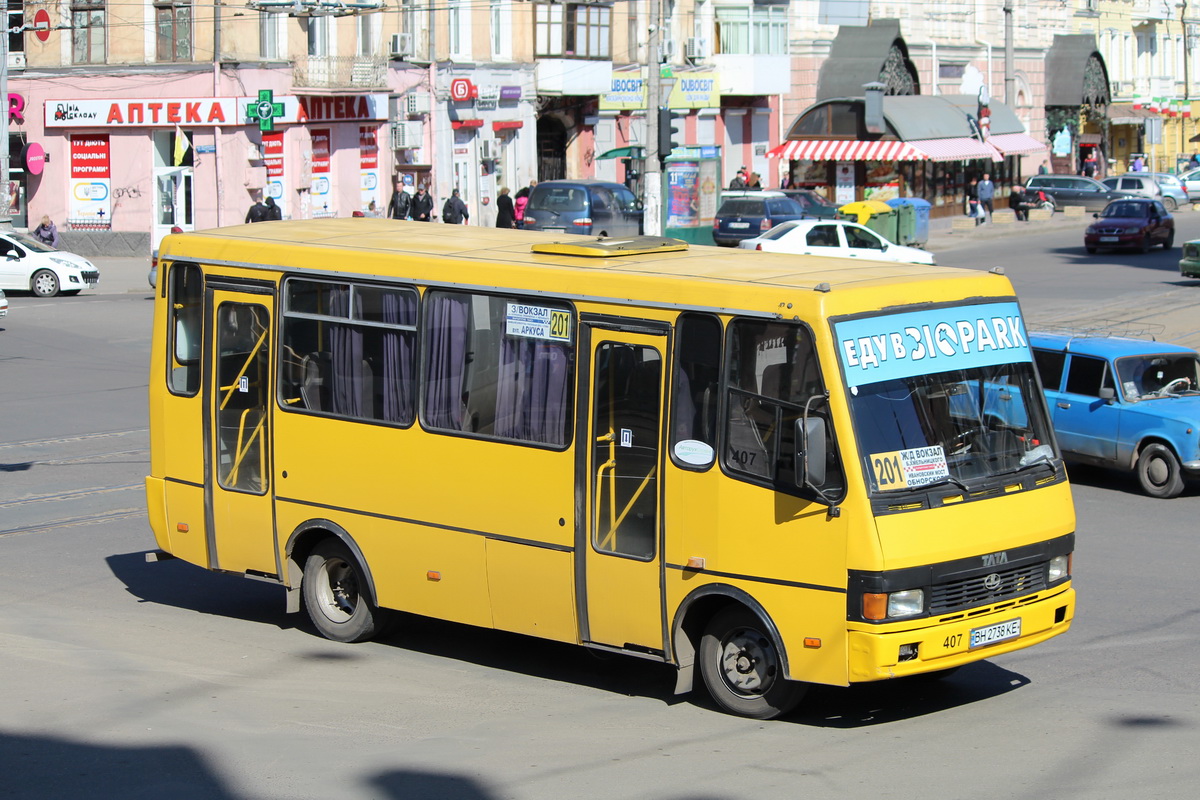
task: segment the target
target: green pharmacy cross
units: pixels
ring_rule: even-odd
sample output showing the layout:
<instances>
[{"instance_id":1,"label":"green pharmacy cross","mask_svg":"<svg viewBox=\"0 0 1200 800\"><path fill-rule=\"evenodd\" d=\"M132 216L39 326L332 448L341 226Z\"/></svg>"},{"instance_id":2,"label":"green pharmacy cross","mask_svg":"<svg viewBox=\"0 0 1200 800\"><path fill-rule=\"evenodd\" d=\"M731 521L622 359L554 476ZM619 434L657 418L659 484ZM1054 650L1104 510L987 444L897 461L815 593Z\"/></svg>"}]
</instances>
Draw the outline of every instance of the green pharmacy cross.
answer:
<instances>
[{"instance_id":1,"label":"green pharmacy cross","mask_svg":"<svg viewBox=\"0 0 1200 800\"><path fill-rule=\"evenodd\" d=\"M284 103L273 101L273 90L267 89L258 91L258 100L248 106L247 115L250 121L257 121L261 132L272 132L274 128L274 122L275 118L284 116Z\"/></svg>"}]
</instances>

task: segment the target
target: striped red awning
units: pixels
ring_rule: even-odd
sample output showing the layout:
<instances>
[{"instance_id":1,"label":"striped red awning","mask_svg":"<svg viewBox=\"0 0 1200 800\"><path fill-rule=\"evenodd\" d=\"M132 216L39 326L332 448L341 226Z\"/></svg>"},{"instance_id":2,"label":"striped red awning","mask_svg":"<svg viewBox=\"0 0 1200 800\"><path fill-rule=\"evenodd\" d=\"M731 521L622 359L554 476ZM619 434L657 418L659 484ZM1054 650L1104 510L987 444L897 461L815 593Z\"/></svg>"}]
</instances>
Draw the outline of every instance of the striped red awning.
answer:
<instances>
[{"instance_id":1,"label":"striped red awning","mask_svg":"<svg viewBox=\"0 0 1200 800\"><path fill-rule=\"evenodd\" d=\"M767 152L768 157L783 158L791 160L838 161L944 161L985 159L999 161L1003 158L997 150L976 139L963 137L909 142L890 140L865 141L861 140L796 140L785 142Z\"/></svg>"},{"instance_id":2,"label":"striped red awning","mask_svg":"<svg viewBox=\"0 0 1200 800\"><path fill-rule=\"evenodd\" d=\"M785 142L769 151L768 157L783 158L791 160L838 161L853 161L882 160L887 161L924 160L926 156L906 142L891 140L864 141L860 140L794 140Z\"/></svg>"},{"instance_id":3,"label":"striped red awning","mask_svg":"<svg viewBox=\"0 0 1200 800\"><path fill-rule=\"evenodd\" d=\"M997 134L989 137L986 142L997 149L1005 155L1030 155L1047 152L1049 148L1047 145L1023 133L1012 133L1010 134Z\"/></svg>"}]
</instances>

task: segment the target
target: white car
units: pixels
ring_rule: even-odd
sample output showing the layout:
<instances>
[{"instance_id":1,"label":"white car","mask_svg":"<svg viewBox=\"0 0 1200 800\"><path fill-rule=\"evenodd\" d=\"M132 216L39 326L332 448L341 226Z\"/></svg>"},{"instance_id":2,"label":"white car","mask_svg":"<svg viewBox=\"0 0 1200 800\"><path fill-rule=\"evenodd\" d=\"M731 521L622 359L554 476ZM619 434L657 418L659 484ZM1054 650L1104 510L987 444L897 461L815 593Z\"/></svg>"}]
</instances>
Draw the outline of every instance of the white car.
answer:
<instances>
[{"instance_id":1,"label":"white car","mask_svg":"<svg viewBox=\"0 0 1200 800\"><path fill-rule=\"evenodd\" d=\"M3 290L0 290L0 317L3 317L7 315L9 307L9 302Z\"/></svg>"},{"instance_id":2,"label":"white car","mask_svg":"<svg viewBox=\"0 0 1200 800\"><path fill-rule=\"evenodd\" d=\"M773 252L931 265L936 265L934 254L920 249L892 243L878 233L858 224L841 220L814 220L789 221L779 224L757 237L744 240L739 243L740 248Z\"/></svg>"},{"instance_id":3,"label":"white car","mask_svg":"<svg viewBox=\"0 0 1200 800\"><path fill-rule=\"evenodd\" d=\"M1178 176L1180 181L1184 184L1190 201L1196 201L1200 200L1200 168L1196 168L1183 173Z\"/></svg>"},{"instance_id":4,"label":"white car","mask_svg":"<svg viewBox=\"0 0 1200 800\"><path fill-rule=\"evenodd\" d=\"M86 288L93 288L98 284L99 269L85 258L68 252L57 250L24 233L6 231L0 234L0 289L31 291L41 297L52 297L59 294L75 294Z\"/></svg>"}]
</instances>

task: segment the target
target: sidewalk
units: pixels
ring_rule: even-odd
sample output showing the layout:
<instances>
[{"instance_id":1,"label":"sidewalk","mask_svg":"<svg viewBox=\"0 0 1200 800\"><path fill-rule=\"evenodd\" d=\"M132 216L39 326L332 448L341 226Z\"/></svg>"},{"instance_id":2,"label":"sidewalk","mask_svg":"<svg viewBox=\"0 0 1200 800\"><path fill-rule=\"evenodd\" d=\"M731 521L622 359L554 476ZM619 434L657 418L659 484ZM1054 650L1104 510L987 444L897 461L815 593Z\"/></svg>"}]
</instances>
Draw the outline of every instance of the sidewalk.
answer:
<instances>
[{"instance_id":1,"label":"sidewalk","mask_svg":"<svg viewBox=\"0 0 1200 800\"><path fill-rule=\"evenodd\" d=\"M995 216L1006 215L1008 222L991 222L967 228L954 229L955 219L968 220L965 216L930 219L930 237L924 248L930 252L939 253L976 242L1021 235L1033 235L1055 231L1077 229L1082 237L1083 229L1093 220L1091 214L1069 216L1064 212L1055 212L1050 220L1035 220L1020 222L1013 220L1009 209L998 209ZM1177 213L1186 213L1182 207Z\"/></svg>"}]
</instances>

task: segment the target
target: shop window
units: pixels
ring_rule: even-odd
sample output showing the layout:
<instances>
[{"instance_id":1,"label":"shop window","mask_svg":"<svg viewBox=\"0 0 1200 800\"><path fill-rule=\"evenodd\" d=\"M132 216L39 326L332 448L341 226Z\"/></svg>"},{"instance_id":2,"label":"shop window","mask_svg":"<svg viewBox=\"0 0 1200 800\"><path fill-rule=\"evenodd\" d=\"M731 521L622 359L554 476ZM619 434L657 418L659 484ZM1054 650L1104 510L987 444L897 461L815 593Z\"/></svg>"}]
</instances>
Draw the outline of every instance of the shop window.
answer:
<instances>
[{"instance_id":1,"label":"shop window","mask_svg":"<svg viewBox=\"0 0 1200 800\"><path fill-rule=\"evenodd\" d=\"M788 6L785 2L780 4L756 4L752 6L725 6L716 8L717 53L745 55L786 55L788 51L787 16Z\"/></svg>"},{"instance_id":2,"label":"shop window","mask_svg":"<svg viewBox=\"0 0 1200 800\"><path fill-rule=\"evenodd\" d=\"M193 14L190 0L172 0L168 2L155 2L156 28L156 55L158 61L189 61L193 59L192 46L192 26Z\"/></svg>"},{"instance_id":3,"label":"shop window","mask_svg":"<svg viewBox=\"0 0 1200 800\"><path fill-rule=\"evenodd\" d=\"M101 63L105 62L106 26L106 10L104 0L73 0L71 8L72 18L72 62L78 64Z\"/></svg>"},{"instance_id":4,"label":"shop window","mask_svg":"<svg viewBox=\"0 0 1200 800\"><path fill-rule=\"evenodd\" d=\"M535 55L547 57L568 57L598 59L607 59L611 57L611 6L599 4L578 4L536 3L535 8Z\"/></svg>"}]
</instances>

